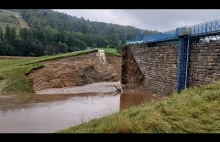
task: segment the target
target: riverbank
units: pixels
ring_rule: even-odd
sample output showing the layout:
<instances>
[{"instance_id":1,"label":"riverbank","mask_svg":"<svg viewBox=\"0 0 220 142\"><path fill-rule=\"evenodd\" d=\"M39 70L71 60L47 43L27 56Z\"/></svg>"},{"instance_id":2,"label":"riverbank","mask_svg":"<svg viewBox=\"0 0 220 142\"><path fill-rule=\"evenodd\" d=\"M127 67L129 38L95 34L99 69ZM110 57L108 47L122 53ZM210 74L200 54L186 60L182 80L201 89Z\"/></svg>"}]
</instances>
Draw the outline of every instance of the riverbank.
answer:
<instances>
[{"instance_id":1,"label":"riverbank","mask_svg":"<svg viewBox=\"0 0 220 142\"><path fill-rule=\"evenodd\" d=\"M91 50L79 51L77 52L62 54L50 56L34 57L27 57L23 58L19 57L1 57L0 60L0 93L10 94L11 93L26 93L28 94L35 93L35 91L33 88L32 84L28 78L27 76L31 71L35 69L39 69L44 67L44 63L43 65L42 62L51 60L50 61L80 55L88 53L95 51L99 51L97 49L93 49ZM111 50L107 48L106 47L105 53L116 56L120 56L116 52L116 50Z\"/></svg>"},{"instance_id":2,"label":"riverbank","mask_svg":"<svg viewBox=\"0 0 220 142\"><path fill-rule=\"evenodd\" d=\"M56 132L59 133L211 133L220 132L220 105L220 82L216 82L205 86L198 87L193 89L189 89L185 90L179 94L173 94L173 96L169 98L165 98L157 101L153 100L147 103L124 110L99 119L94 119L88 122L72 127L62 130Z\"/></svg>"}]
</instances>

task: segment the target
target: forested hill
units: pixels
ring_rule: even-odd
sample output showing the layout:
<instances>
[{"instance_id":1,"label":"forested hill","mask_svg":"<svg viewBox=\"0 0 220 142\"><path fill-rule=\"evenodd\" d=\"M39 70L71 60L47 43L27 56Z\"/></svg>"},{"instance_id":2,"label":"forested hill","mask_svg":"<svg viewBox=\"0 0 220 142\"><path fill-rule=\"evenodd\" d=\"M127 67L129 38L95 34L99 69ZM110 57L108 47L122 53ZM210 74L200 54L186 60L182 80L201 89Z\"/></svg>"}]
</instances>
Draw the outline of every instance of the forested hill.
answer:
<instances>
[{"instance_id":1,"label":"forested hill","mask_svg":"<svg viewBox=\"0 0 220 142\"><path fill-rule=\"evenodd\" d=\"M7 55L39 56L49 54L53 54L69 52L86 49L88 47L94 48L99 47L110 47L118 49L127 42L125 41L134 39L138 33L142 30L131 26L124 26L120 25L101 22L96 22L88 20L83 18L79 18L62 13L51 10L39 9L7 9L9 10L19 12L23 18L29 25L30 29L21 29L15 40L9 39L14 35L7 37L6 33L10 34L10 29L13 27L7 27L9 31L5 30L5 38L3 39L0 38L0 46L3 46L2 41L6 41L4 45L5 50L4 52L0 50L0 54ZM144 33L149 34L155 33L157 31L151 31L145 30ZM13 43L9 42L13 40ZM22 50L26 50L25 52ZM15 51L12 53L10 52Z\"/></svg>"}]
</instances>

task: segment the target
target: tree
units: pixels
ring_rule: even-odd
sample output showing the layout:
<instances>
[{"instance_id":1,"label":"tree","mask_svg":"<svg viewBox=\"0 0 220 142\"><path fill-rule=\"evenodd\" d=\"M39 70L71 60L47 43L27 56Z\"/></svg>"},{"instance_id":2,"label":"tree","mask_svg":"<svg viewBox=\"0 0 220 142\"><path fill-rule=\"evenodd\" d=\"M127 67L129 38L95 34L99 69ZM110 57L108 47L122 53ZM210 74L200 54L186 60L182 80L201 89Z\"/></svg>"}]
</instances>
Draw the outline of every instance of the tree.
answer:
<instances>
[{"instance_id":1,"label":"tree","mask_svg":"<svg viewBox=\"0 0 220 142\"><path fill-rule=\"evenodd\" d=\"M70 33L67 37L67 45L70 46L74 46L75 44L74 38Z\"/></svg>"},{"instance_id":2,"label":"tree","mask_svg":"<svg viewBox=\"0 0 220 142\"><path fill-rule=\"evenodd\" d=\"M82 40L76 39L75 46L77 46L79 49L84 50L88 47L87 46Z\"/></svg>"},{"instance_id":3,"label":"tree","mask_svg":"<svg viewBox=\"0 0 220 142\"><path fill-rule=\"evenodd\" d=\"M45 50L42 44L39 40L34 39L33 43L34 42L35 43L34 46L34 52L35 56L40 56L44 55L44 52Z\"/></svg>"},{"instance_id":4,"label":"tree","mask_svg":"<svg viewBox=\"0 0 220 142\"><path fill-rule=\"evenodd\" d=\"M56 54L56 48L54 46L50 45L48 46L46 46L45 50L45 54L49 55L53 55Z\"/></svg>"},{"instance_id":5,"label":"tree","mask_svg":"<svg viewBox=\"0 0 220 142\"><path fill-rule=\"evenodd\" d=\"M31 42L33 42L34 38L33 39L33 34L32 30L28 30L27 33L27 40ZM43 38L42 41L43 42L44 42Z\"/></svg>"},{"instance_id":6,"label":"tree","mask_svg":"<svg viewBox=\"0 0 220 142\"><path fill-rule=\"evenodd\" d=\"M26 46L25 43L24 39L20 38L16 40L15 50L18 55L21 56L26 55L24 54Z\"/></svg>"},{"instance_id":7,"label":"tree","mask_svg":"<svg viewBox=\"0 0 220 142\"><path fill-rule=\"evenodd\" d=\"M27 29L28 28L21 28L19 32L19 34L20 38L24 39L26 42L28 38Z\"/></svg>"},{"instance_id":8,"label":"tree","mask_svg":"<svg viewBox=\"0 0 220 142\"><path fill-rule=\"evenodd\" d=\"M26 42L25 43L25 51L24 49L23 54L24 56L28 56L32 55L33 57L33 52L31 52L35 49L33 47L35 46L33 44L35 43L28 41Z\"/></svg>"},{"instance_id":9,"label":"tree","mask_svg":"<svg viewBox=\"0 0 220 142\"><path fill-rule=\"evenodd\" d=\"M90 47L91 47L93 43L93 39L92 39L91 35L86 35L85 39L85 43Z\"/></svg>"},{"instance_id":10,"label":"tree","mask_svg":"<svg viewBox=\"0 0 220 142\"><path fill-rule=\"evenodd\" d=\"M66 43L63 43L59 41L57 44L57 48L59 52L64 53L66 53L68 49L68 45L67 47Z\"/></svg>"},{"instance_id":11,"label":"tree","mask_svg":"<svg viewBox=\"0 0 220 142\"><path fill-rule=\"evenodd\" d=\"M19 36L17 37L15 28L12 28L7 25L3 33L0 27L0 45L1 49L0 54L8 55L12 55L35 56L41 56L47 54L53 54L69 52L81 50L85 50L88 46L92 48L103 47L111 47L115 49L120 52L120 47L127 42L125 41L135 39L135 38L140 29L130 26L123 26L115 24L110 24L102 22L95 22L87 20L83 18L79 18L62 13L51 10L43 9L18 9L22 16L29 25L30 29L22 28L19 32ZM152 31L144 30L144 34L151 34L157 31Z\"/></svg>"},{"instance_id":12,"label":"tree","mask_svg":"<svg viewBox=\"0 0 220 142\"><path fill-rule=\"evenodd\" d=\"M9 44L6 44L5 47L5 55L11 56L15 55L16 52L14 47Z\"/></svg>"},{"instance_id":13,"label":"tree","mask_svg":"<svg viewBox=\"0 0 220 142\"><path fill-rule=\"evenodd\" d=\"M13 45L17 44L15 43L16 39L16 30L14 26L10 31L10 40L9 40L11 45L15 46Z\"/></svg>"},{"instance_id":14,"label":"tree","mask_svg":"<svg viewBox=\"0 0 220 142\"><path fill-rule=\"evenodd\" d=\"M10 40L11 28L7 25L5 29L5 38L8 43L10 43Z\"/></svg>"},{"instance_id":15,"label":"tree","mask_svg":"<svg viewBox=\"0 0 220 142\"><path fill-rule=\"evenodd\" d=\"M92 48L97 48L97 46L94 42L92 45Z\"/></svg>"},{"instance_id":16,"label":"tree","mask_svg":"<svg viewBox=\"0 0 220 142\"><path fill-rule=\"evenodd\" d=\"M0 40L4 41L3 40L3 31L1 25L0 27Z\"/></svg>"},{"instance_id":17,"label":"tree","mask_svg":"<svg viewBox=\"0 0 220 142\"><path fill-rule=\"evenodd\" d=\"M0 55L5 55L5 45L1 39L0 40Z\"/></svg>"},{"instance_id":18,"label":"tree","mask_svg":"<svg viewBox=\"0 0 220 142\"><path fill-rule=\"evenodd\" d=\"M122 53L121 49L122 50L121 46L116 46L116 51L121 54Z\"/></svg>"}]
</instances>

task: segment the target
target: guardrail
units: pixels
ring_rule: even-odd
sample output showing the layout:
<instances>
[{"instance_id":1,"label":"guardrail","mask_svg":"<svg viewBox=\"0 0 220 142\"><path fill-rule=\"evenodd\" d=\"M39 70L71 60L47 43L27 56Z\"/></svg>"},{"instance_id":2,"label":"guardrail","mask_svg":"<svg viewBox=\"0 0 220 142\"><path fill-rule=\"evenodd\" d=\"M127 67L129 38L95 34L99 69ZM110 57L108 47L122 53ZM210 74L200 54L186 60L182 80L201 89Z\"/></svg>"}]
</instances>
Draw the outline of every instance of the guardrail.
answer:
<instances>
[{"instance_id":1,"label":"guardrail","mask_svg":"<svg viewBox=\"0 0 220 142\"><path fill-rule=\"evenodd\" d=\"M149 43L165 41L168 41L177 39L180 36L187 35L194 36L198 36L212 34L220 33L220 20L213 20L215 21L211 21L195 25L191 26L187 26L174 29L176 30L172 30L165 32L164 32L157 34L145 36L144 35L143 39L139 40L127 41L126 45L127 44L132 44Z\"/></svg>"}]
</instances>

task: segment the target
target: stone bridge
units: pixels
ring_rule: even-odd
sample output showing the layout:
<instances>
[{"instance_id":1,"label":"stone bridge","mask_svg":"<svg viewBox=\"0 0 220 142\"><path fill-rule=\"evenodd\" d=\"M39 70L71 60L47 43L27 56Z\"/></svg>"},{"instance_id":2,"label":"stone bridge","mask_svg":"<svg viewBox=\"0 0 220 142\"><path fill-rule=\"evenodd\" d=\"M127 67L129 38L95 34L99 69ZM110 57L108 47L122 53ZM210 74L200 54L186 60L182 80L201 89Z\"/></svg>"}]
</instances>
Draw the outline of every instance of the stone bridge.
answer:
<instances>
[{"instance_id":1,"label":"stone bridge","mask_svg":"<svg viewBox=\"0 0 220 142\"><path fill-rule=\"evenodd\" d=\"M128 88L132 88L140 90L150 90L160 94L169 95L176 91L179 92L187 88L206 84L216 80L220 79L220 43L218 42L220 33L220 20L216 20L195 25L177 28L174 30L169 31L145 36L141 34L135 38L137 39L132 41L127 41L127 45L122 49L122 78L121 82L124 89ZM207 38L209 40L207 43ZM212 37L212 40L209 38Z\"/></svg>"},{"instance_id":2,"label":"stone bridge","mask_svg":"<svg viewBox=\"0 0 220 142\"><path fill-rule=\"evenodd\" d=\"M172 93L177 91L178 79L178 71L179 49L179 45L149 47L145 44L138 44L134 45L127 45L122 48L122 79L121 81L123 90L129 88L141 90L150 90L156 93L164 95L171 95ZM188 87L193 87L207 84L220 79L220 43L199 43L191 46L190 51L190 57L189 64L190 62L189 71L189 82Z\"/></svg>"}]
</instances>

